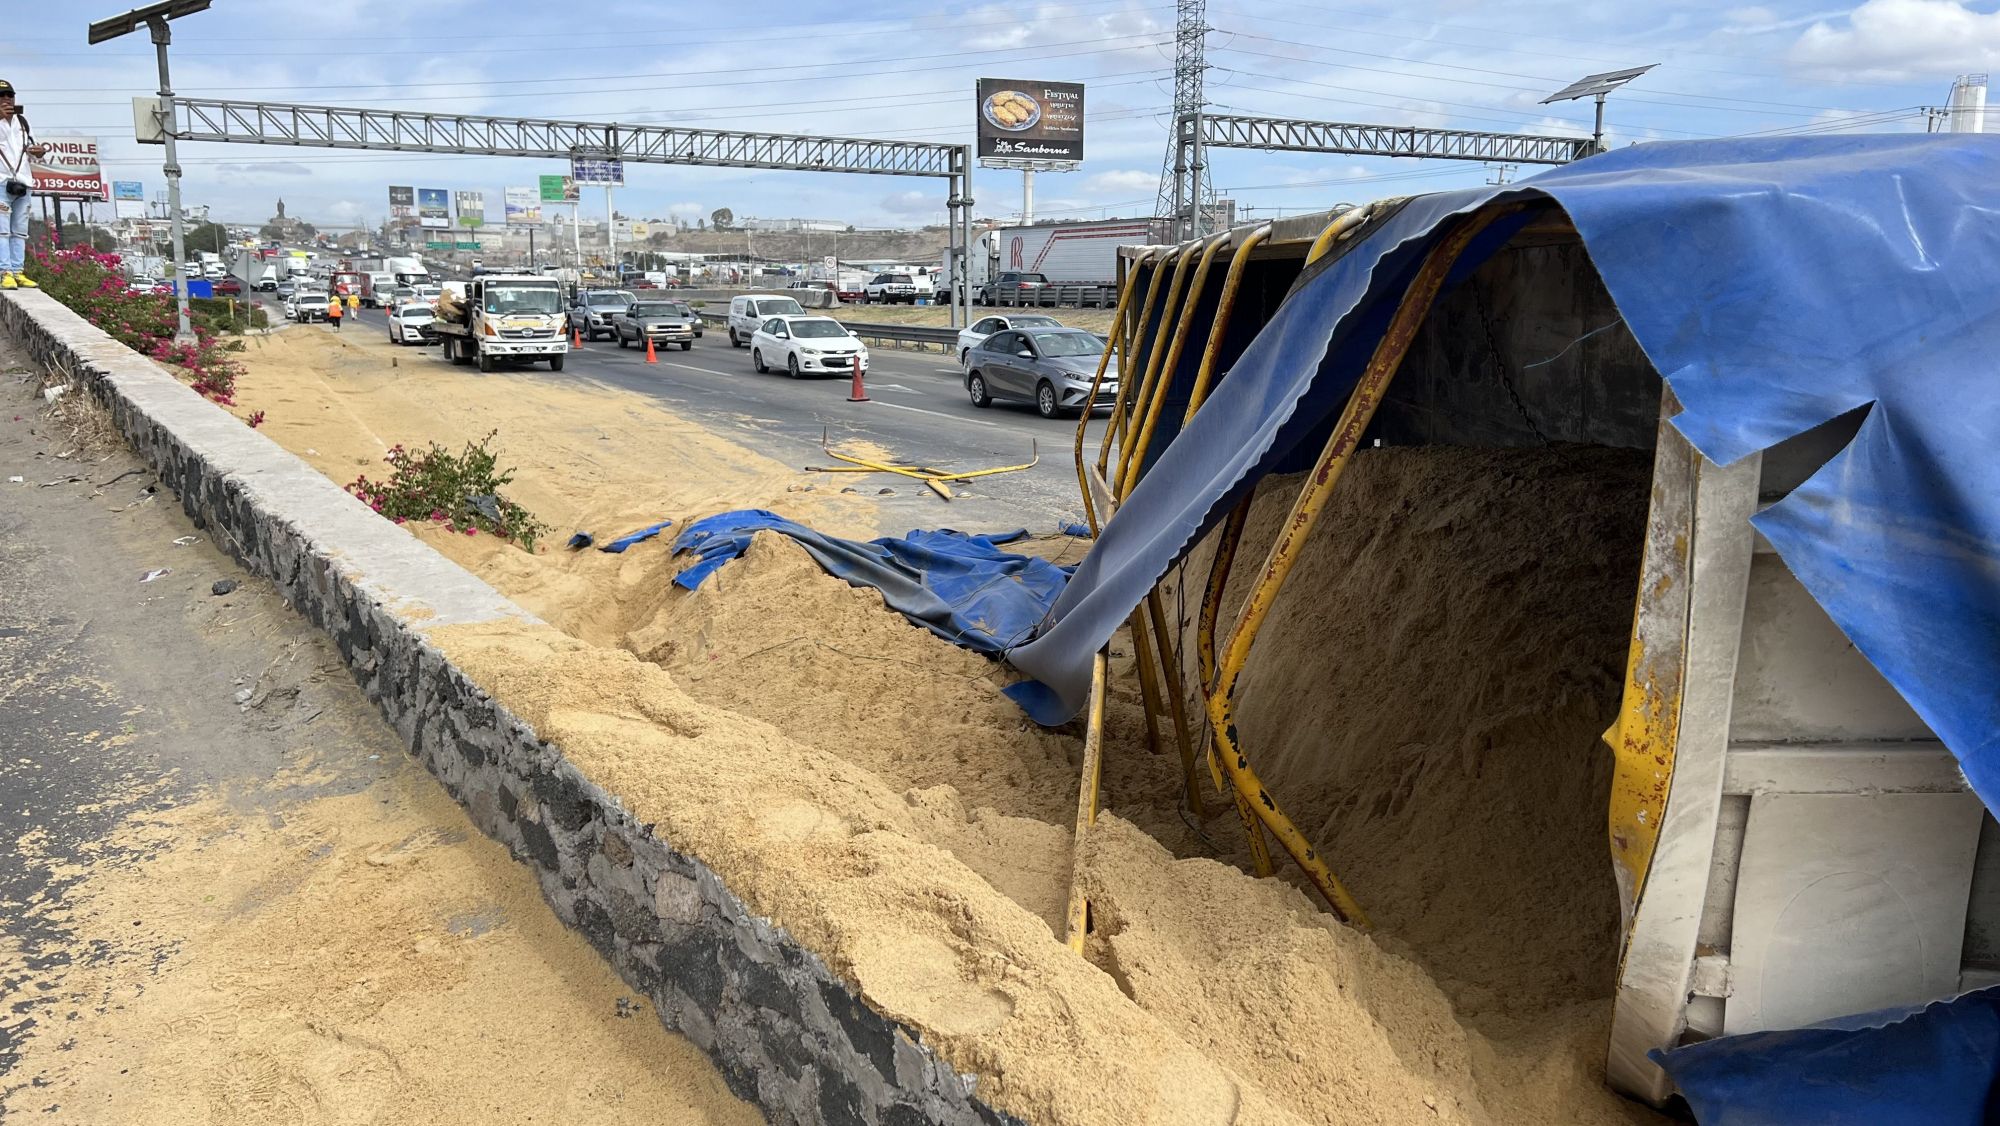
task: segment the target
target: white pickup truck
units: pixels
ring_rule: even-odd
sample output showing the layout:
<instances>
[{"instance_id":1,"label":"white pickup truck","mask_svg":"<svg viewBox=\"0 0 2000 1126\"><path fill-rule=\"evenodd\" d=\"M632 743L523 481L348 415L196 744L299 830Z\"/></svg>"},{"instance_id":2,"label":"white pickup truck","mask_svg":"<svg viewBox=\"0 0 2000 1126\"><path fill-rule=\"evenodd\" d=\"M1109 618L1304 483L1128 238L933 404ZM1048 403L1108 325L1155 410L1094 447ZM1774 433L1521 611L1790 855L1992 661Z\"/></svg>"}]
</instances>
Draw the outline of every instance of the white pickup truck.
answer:
<instances>
[{"instance_id":1,"label":"white pickup truck","mask_svg":"<svg viewBox=\"0 0 2000 1126\"><path fill-rule=\"evenodd\" d=\"M446 291L438 302L435 329L447 359L454 363L476 362L481 372L491 372L504 363L531 363L546 360L553 371L562 371L569 348L560 282L553 278L525 275L487 275L468 282L461 301L455 291Z\"/></svg>"}]
</instances>

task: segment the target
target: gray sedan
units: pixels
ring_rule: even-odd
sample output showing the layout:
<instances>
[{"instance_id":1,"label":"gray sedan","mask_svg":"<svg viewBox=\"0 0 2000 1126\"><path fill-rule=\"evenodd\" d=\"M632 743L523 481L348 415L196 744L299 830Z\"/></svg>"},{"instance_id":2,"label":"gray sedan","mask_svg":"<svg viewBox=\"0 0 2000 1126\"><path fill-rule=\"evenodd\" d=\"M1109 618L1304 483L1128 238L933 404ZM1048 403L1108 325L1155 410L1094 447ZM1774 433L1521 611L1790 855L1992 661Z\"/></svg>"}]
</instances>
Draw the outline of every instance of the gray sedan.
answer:
<instances>
[{"instance_id":1,"label":"gray sedan","mask_svg":"<svg viewBox=\"0 0 2000 1126\"><path fill-rule=\"evenodd\" d=\"M701 321L691 308L683 303L668 301L638 301L612 318L612 329L620 347L642 346L649 336L657 345L678 344L683 351L691 349L693 340L701 334Z\"/></svg>"},{"instance_id":2,"label":"gray sedan","mask_svg":"<svg viewBox=\"0 0 2000 1126\"><path fill-rule=\"evenodd\" d=\"M1068 328L1037 328L996 332L967 351L965 387L973 405L986 408L996 398L1032 403L1044 417L1052 418L1084 407L1106 346L1104 339L1085 330ZM1112 406L1117 392L1118 369L1115 358L1110 361L1092 406Z\"/></svg>"}]
</instances>

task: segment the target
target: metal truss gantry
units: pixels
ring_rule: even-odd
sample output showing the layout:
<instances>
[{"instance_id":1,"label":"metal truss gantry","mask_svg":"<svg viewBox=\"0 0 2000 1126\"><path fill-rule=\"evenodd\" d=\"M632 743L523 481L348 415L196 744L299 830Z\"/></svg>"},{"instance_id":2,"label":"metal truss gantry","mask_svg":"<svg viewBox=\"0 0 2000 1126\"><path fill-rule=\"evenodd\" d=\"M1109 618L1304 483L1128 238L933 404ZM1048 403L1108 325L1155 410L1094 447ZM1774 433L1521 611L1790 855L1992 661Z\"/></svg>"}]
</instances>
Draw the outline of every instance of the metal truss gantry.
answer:
<instances>
[{"instance_id":1,"label":"metal truss gantry","mask_svg":"<svg viewBox=\"0 0 2000 1126\"><path fill-rule=\"evenodd\" d=\"M966 267L972 205L970 146L925 142L730 131L662 125L536 119L181 97L134 99L141 139L260 144L284 146L567 159L578 156L645 163L927 177L947 180L953 266L954 319L968 316Z\"/></svg>"},{"instance_id":2,"label":"metal truss gantry","mask_svg":"<svg viewBox=\"0 0 2000 1126\"><path fill-rule=\"evenodd\" d=\"M1472 131L1199 113L1177 118L1173 149L1182 163L1210 148L1224 148L1443 159L1520 164L1565 164L1592 154L1597 150L1592 138ZM1179 233L1190 238L1204 232L1185 229Z\"/></svg>"}]
</instances>

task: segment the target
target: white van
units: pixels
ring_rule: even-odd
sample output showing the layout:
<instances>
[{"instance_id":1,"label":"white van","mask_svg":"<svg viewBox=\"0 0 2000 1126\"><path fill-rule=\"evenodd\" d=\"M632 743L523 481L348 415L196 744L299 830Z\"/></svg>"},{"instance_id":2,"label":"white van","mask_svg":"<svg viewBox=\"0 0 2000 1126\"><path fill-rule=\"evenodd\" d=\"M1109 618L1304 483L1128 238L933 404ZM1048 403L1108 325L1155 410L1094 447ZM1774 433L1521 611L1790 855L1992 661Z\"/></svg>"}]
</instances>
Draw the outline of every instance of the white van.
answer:
<instances>
[{"instance_id":1,"label":"white van","mask_svg":"<svg viewBox=\"0 0 2000 1126\"><path fill-rule=\"evenodd\" d=\"M751 336L764 321L773 317L804 315L805 311L794 298L772 294L749 294L732 297L728 318L728 334L733 347L746 347Z\"/></svg>"}]
</instances>

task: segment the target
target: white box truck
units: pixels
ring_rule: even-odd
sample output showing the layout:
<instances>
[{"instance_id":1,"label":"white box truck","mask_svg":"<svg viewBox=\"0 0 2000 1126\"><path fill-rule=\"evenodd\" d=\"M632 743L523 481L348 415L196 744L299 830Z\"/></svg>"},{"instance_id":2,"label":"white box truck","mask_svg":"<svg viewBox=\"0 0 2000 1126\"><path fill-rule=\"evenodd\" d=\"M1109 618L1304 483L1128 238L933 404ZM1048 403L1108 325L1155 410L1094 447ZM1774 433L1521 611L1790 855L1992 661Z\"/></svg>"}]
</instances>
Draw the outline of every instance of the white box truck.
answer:
<instances>
[{"instance_id":1,"label":"white box truck","mask_svg":"<svg viewBox=\"0 0 2000 1126\"><path fill-rule=\"evenodd\" d=\"M989 303L999 297L997 286L1016 279L1002 275L1039 275L1038 282L1057 289L1065 287L1110 288L1116 285L1118 247L1153 244L1165 238L1165 223L1154 219L1126 219L1075 223L1058 223L996 229L975 236L968 264L968 283L975 301ZM948 301L952 262L948 255L941 265L939 302Z\"/></svg>"}]
</instances>

